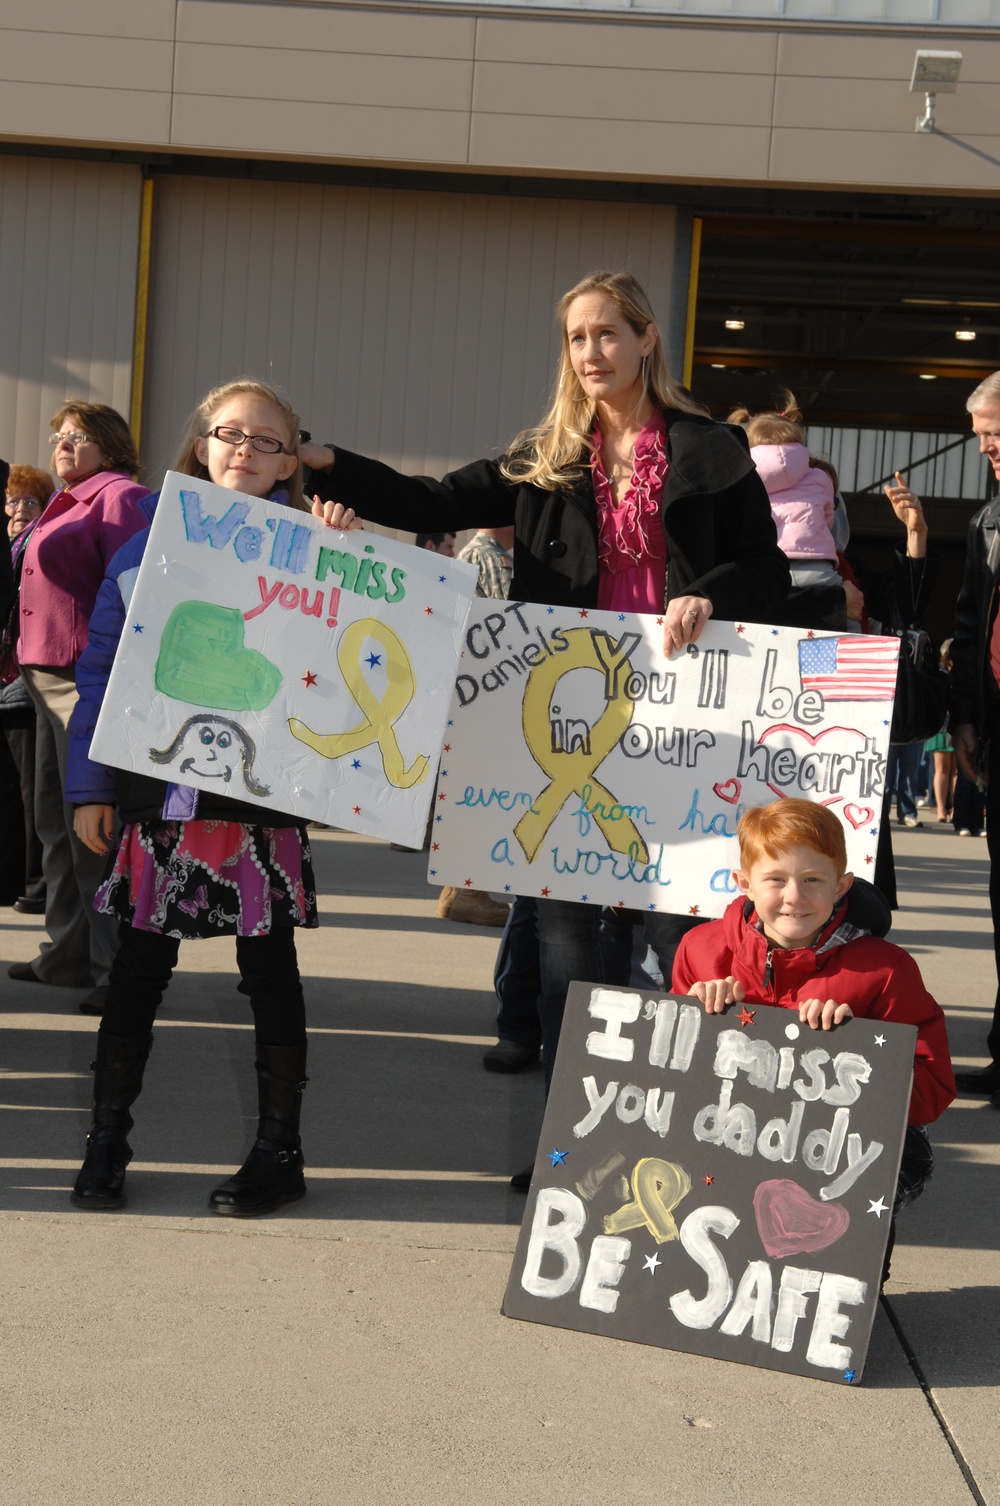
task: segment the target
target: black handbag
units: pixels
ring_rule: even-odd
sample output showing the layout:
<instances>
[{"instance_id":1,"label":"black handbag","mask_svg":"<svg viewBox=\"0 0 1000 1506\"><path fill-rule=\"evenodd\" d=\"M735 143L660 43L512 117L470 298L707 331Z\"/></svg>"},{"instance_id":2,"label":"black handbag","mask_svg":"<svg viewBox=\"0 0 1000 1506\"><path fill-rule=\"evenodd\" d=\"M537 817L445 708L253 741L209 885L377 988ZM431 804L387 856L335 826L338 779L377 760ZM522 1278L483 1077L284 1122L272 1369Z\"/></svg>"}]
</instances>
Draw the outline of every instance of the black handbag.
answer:
<instances>
[{"instance_id":1,"label":"black handbag","mask_svg":"<svg viewBox=\"0 0 1000 1506\"><path fill-rule=\"evenodd\" d=\"M949 686L948 679L939 667L937 657L926 631L905 628L898 635L900 639L900 652L893 713L890 730L890 743L900 745L924 742L938 734L943 728L947 715Z\"/></svg>"}]
</instances>

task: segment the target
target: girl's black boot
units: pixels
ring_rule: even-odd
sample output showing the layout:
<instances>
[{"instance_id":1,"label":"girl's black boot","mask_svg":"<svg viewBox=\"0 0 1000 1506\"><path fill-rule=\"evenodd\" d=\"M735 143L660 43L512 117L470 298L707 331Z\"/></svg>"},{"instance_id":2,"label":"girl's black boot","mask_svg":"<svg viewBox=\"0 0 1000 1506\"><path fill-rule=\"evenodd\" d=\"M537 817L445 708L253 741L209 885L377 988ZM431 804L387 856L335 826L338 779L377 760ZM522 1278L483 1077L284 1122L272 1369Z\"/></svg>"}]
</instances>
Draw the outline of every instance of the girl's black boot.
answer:
<instances>
[{"instance_id":1,"label":"girl's black boot","mask_svg":"<svg viewBox=\"0 0 1000 1506\"><path fill-rule=\"evenodd\" d=\"M77 1207L96 1210L122 1209L127 1200L124 1191L125 1172L133 1154L126 1137L134 1124L129 1109L141 1091L144 1069L152 1046L152 1038L119 1037L99 1032L97 1038L97 1056L91 1067L95 1077L91 1128L88 1134L85 1160L71 1194L71 1200Z\"/></svg>"},{"instance_id":2,"label":"girl's black boot","mask_svg":"<svg viewBox=\"0 0 1000 1506\"><path fill-rule=\"evenodd\" d=\"M239 1171L213 1191L209 1199L210 1206L221 1215L240 1217L259 1216L304 1196L306 1191L303 1173L304 1163L299 1136L302 1094L305 1088L306 1045L305 1041L295 1046L256 1046L259 1108L258 1137Z\"/></svg>"}]
</instances>

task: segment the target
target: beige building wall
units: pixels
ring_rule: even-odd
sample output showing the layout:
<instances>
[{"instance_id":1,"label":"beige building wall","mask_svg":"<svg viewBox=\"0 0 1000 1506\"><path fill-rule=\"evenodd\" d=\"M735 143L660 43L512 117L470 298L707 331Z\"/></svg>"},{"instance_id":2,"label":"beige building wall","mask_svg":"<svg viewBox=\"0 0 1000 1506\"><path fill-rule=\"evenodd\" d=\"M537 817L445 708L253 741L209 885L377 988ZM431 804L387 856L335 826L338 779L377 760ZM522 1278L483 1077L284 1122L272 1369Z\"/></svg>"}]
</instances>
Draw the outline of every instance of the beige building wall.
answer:
<instances>
[{"instance_id":1,"label":"beige building wall","mask_svg":"<svg viewBox=\"0 0 1000 1506\"><path fill-rule=\"evenodd\" d=\"M649 180L1000 193L1000 38L995 27L673 17L641 12L518 10L297 0L5 0L0 25L0 138L468 171L595 175ZM916 46L959 50L964 58L959 93L939 99L937 135L916 135L913 126L923 99L907 92ZM970 19L984 13L970 0Z\"/></svg>"},{"instance_id":2,"label":"beige building wall","mask_svg":"<svg viewBox=\"0 0 1000 1506\"><path fill-rule=\"evenodd\" d=\"M495 452L540 415L548 399L557 348L552 306L563 291L595 266L631 266L664 316L687 288L684 256L679 289L675 275L679 216L669 207L306 185L162 176L155 181L153 260L143 448L151 481L168 465L191 407L208 388L245 372L283 385L317 440L333 440L413 472L437 475L476 456Z\"/></svg>"},{"instance_id":3,"label":"beige building wall","mask_svg":"<svg viewBox=\"0 0 1000 1506\"><path fill-rule=\"evenodd\" d=\"M0 453L8 461L49 467L49 419L67 397L110 403L128 418L131 393L141 174L134 166L0 157Z\"/></svg>"}]
</instances>

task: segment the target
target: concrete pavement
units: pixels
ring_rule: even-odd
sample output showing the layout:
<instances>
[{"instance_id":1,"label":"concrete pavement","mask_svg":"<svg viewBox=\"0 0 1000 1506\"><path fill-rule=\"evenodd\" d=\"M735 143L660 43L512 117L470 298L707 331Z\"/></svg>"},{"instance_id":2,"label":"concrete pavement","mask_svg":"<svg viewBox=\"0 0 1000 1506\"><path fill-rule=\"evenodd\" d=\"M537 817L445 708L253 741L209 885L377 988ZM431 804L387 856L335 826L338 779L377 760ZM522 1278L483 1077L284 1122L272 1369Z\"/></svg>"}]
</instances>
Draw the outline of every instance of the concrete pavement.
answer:
<instances>
[{"instance_id":1,"label":"concrete pavement","mask_svg":"<svg viewBox=\"0 0 1000 1506\"><path fill-rule=\"evenodd\" d=\"M605 1502L842 1506L846 1500L926 1506L1000 1505L997 1164L1000 1115L976 1099L960 1099L933 1132L939 1167L927 1194L901 1217L887 1307L878 1314L863 1386L855 1389L512 1321L499 1312L524 1199L507 1189L508 1174L532 1159L543 1108L540 1071L509 1078L484 1073L480 1053L493 1040L491 973L499 933L437 921L422 859L373 841L331 832L315 839L324 924L299 942L310 1013L311 1050L303 1129L310 1197L268 1219L238 1223L207 1214L206 1194L243 1159L256 1116L250 1012L237 992L231 942L188 944L163 1009L134 1131L128 1207L121 1215L76 1212L67 1199L86 1131L95 1022L76 1013L77 992L0 980L0 1267L4 1274L0 1503L13 1506L100 1502L118 1506L592 1506ZM931 827L894 831L903 901L891 937L912 949L947 1012L956 1063L980 1061L995 984L986 892L986 843ZM0 910L0 952L5 962L33 957L40 923Z\"/></svg>"}]
</instances>

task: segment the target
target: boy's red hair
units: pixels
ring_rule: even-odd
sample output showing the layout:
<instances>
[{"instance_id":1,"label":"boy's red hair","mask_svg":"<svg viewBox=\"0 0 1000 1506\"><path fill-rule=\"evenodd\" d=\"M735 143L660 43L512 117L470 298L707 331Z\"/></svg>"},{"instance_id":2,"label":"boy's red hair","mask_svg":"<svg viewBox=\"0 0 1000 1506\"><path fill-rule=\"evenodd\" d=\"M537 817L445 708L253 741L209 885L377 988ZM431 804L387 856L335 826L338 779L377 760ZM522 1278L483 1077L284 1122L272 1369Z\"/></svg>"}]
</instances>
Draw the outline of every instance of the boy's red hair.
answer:
<instances>
[{"instance_id":1,"label":"boy's red hair","mask_svg":"<svg viewBox=\"0 0 1000 1506\"><path fill-rule=\"evenodd\" d=\"M740 868L746 873L765 855L773 860L793 847L804 846L827 857L836 867L838 878L843 876L847 868L846 842L841 822L829 808L801 799L789 798L778 800L766 806L747 809L738 822L737 833L740 846Z\"/></svg>"}]
</instances>

